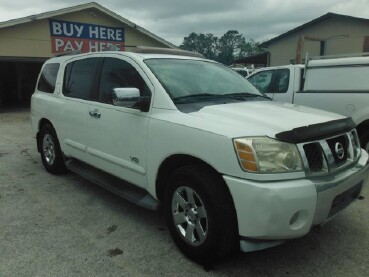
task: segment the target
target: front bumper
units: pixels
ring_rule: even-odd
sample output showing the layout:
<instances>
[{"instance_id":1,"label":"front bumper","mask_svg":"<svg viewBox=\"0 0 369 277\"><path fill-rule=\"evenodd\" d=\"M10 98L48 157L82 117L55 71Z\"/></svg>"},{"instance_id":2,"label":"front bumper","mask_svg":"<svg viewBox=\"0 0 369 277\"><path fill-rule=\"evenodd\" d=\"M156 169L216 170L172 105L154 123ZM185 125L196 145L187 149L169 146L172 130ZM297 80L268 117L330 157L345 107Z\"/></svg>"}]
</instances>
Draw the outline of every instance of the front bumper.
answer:
<instances>
[{"instance_id":1,"label":"front bumper","mask_svg":"<svg viewBox=\"0 0 369 277\"><path fill-rule=\"evenodd\" d=\"M362 150L361 157L357 163L351 167L341 171L325 176L303 179L267 182L254 181L226 176L222 176L228 186L234 201L238 221L239 235L245 240L256 241L263 241L263 245L268 245L267 241L274 240L285 240L300 237L308 233L313 226L321 224L325 222L356 199L360 192L363 185L369 181L369 171L368 154ZM271 242L272 247L276 242Z\"/></svg>"}]
</instances>

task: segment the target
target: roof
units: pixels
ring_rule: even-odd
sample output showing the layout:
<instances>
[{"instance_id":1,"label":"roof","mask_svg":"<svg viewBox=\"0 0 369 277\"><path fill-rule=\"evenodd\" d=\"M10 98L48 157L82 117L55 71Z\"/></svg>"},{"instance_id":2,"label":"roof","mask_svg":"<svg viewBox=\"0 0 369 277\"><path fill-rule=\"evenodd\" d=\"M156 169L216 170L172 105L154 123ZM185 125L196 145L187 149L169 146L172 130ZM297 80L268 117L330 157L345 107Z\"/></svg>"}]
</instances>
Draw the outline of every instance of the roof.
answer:
<instances>
[{"instance_id":1,"label":"roof","mask_svg":"<svg viewBox=\"0 0 369 277\"><path fill-rule=\"evenodd\" d=\"M88 9L94 8L123 23L152 38L153 39L158 41L171 48L179 48L171 43L145 29L130 21L117 14L95 2L91 2L89 3L83 4L61 9L29 16L11 20L0 22L0 28L4 28L26 23L33 22L37 20L47 19L53 17L62 15L73 12L76 12Z\"/></svg>"},{"instance_id":2,"label":"roof","mask_svg":"<svg viewBox=\"0 0 369 277\"><path fill-rule=\"evenodd\" d=\"M334 18L343 19L350 19L364 22L369 23L369 19L361 18L345 15L337 14L329 12L330 13L328 13L317 18L313 20L299 26L276 37L264 42L260 44L260 47L263 48L267 47L271 44L290 35L298 32L306 28L326 20Z\"/></svg>"}]
</instances>

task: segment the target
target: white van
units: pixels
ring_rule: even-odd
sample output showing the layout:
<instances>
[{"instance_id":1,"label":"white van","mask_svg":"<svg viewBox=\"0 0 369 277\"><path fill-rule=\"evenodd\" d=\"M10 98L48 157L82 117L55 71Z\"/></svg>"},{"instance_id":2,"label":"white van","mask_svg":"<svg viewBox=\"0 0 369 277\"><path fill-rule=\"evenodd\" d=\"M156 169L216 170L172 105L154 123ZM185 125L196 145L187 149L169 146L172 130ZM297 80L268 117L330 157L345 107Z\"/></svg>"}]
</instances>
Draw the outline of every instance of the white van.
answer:
<instances>
[{"instance_id":1,"label":"white van","mask_svg":"<svg viewBox=\"0 0 369 277\"><path fill-rule=\"evenodd\" d=\"M264 68L257 71L247 77L251 83L274 100L296 104L299 104L338 113L348 117L351 117L356 124L362 147L369 152L369 56L363 56L361 57L346 57L318 59L309 61L306 66L302 65L289 65Z\"/></svg>"}]
</instances>

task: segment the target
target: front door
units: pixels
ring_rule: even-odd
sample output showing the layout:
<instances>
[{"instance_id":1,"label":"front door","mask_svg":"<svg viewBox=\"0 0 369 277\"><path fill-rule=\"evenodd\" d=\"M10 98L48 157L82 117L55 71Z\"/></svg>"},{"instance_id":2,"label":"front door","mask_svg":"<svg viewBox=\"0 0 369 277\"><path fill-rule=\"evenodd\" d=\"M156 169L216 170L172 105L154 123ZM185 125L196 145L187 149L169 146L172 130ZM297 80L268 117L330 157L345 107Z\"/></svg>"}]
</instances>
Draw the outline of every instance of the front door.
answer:
<instances>
[{"instance_id":1,"label":"front door","mask_svg":"<svg viewBox=\"0 0 369 277\"><path fill-rule=\"evenodd\" d=\"M254 86L271 98L276 101L292 103L293 99L294 87L294 70L287 68L274 68L276 69L263 70L252 75L248 79Z\"/></svg>"},{"instance_id":2,"label":"front door","mask_svg":"<svg viewBox=\"0 0 369 277\"><path fill-rule=\"evenodd\" d=\"M89 107L89 116L88 123L89 135L87 151L90 157L90 163L95 166L105 171L129 182L139 186L146 186L147 135L148 136L149 113L141 111L136 108L126 108L112 105L112 92L114 88L121 88L134 87L140 90L141 95L150 96L153 88L143 71L132 61L128 58L120 58L108 57L104 59L98 92L96 101L91 103Z\"/></svg>"}]
</instances>

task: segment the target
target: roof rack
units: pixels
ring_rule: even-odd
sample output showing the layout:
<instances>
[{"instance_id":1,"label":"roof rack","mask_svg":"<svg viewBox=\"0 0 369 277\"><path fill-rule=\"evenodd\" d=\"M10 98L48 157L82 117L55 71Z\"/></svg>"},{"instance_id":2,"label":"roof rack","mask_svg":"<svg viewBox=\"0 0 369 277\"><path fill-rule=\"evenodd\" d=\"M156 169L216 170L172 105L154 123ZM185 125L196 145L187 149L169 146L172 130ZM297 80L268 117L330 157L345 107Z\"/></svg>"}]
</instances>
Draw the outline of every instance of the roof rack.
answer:
<instances>
[{"instance_id":1,"label":"roof rack","mask_svg":"<svg viewBox=\"0 0 369 277\"><path fill-rule=\"evenodd\" d=\"M60 57L64 56L73 55L81 54L83 52L80 50L73 50L75 51L70 51L59 53L54 55L54 57Z\"/></svg>"},{"instance_id":2,"label":"roof rack","mask_svg":"<svg viewBox=\"0 0 369 277\"><path fill-rule=\"evenodd\" d=\"M341 54L335 55L317 56L313 56L308 59L310 60L329 59L340 58L358 57L364 57L369 56L369 52L361 52L359 53Z\"/></svg>"},{"instance_id":3,"label":"roof rack","mask_svg":"<svg viewBox=\"0 0 369 277\"><path fill-rule=\"evenodd\" d=\"M137 53L148 54L166 54L184 56L188 56L200 58L205 58L202 54L195 52L178 49L165 48L153 47L137 46L133 48L132 48L131 52ZM73 50L75 51L70 51L59 53L54 55L54 57L59 57L73 55L81 54L83 52L80 50ZM115 45L111 45L106 49L102 51L119 51L119 50Z\"/></svg>"},{"instance_id":4,"label":"roof rack","mask_svg":"<svg viewBox=\"0 0 369 277\"><path fill-rule=\"evenodd\" d=\"M352 53L346 54L331 55L321 56L315 56L309 57L309 53L307 51L305 59L305 68L311 67L310 65L309 67L309 62L312 61L327 60L328 64L330 62L329 59L333 59L350 58L365 57L369 57L369 52ZM304 70L304 74L303 77L305 80L306 74L306 70ZM346 60L341 60L341 62L346 62Z\"/></svg>"},{"instance_id":5,"label":"roof rack","mask_svg":"<svg viewBox=\"0 0 369 277\"><path fill-rule=\"evenodd\" d=\"M166 54L184 56L188 56L200 58L205 58L202 54L195 52L178 49L164 48L154 47L136 46L138 47L132 49L131 51L135 53L150 54Z\"/></svg>"}]
</instances>

